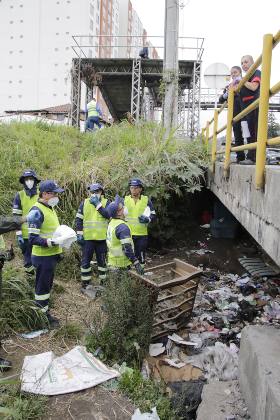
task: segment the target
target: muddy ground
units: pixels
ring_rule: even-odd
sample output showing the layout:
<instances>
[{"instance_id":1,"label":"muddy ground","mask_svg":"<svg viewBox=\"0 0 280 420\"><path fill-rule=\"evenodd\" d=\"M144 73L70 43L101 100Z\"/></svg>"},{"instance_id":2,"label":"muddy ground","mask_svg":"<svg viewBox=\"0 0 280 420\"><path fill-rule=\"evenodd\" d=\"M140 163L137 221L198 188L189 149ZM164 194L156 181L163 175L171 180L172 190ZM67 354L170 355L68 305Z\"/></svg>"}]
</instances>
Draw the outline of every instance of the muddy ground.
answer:
<instances>
[{"instance_id":1,"label":"muddy ground","mask_svg":"<svg viewBox=\"0 0 280 420\"><path fill-rule=\"evenodd\" d=\"M179 258L193 265L220 271L226 273L243 274L244 270L237 261L240 256L256 256L259 250L254 241L244 232L236 239L216 239L211 236L208 230L195 225L180 242L169 244L159 251L152 250L148 251L148 267L171 261L174 258ZM81 392L49 398L46 413L43 419L59 419L62 415L65 420L71 419L80 420L130 419L134 409L133 405L124 397L117 392L111 392L102 386L100 386ZM52 301L52 314L60 319L62 326L70 322L80 325L84 333L89 327L90 321L95 315L96 310L101 302L101 298L92 301L80 293L80 288L78 280L78 272L67 275L60 270L54 283L63 287L63 292L58 286L54 291ZM8 374L20 372L24 357L30 355L52 350L56 355L60 355L71 349L78 343L83 343L83 340L67 339L56 335L55 331L50 331L49 333L31 340L27 340L14 335L6 337L0 354L13 362L13 369ZM194 255L190 250L207 249L215 252L210 254L200 255ZM15 263L20 265L19 254Z\"/></svg>"}]
</instances>

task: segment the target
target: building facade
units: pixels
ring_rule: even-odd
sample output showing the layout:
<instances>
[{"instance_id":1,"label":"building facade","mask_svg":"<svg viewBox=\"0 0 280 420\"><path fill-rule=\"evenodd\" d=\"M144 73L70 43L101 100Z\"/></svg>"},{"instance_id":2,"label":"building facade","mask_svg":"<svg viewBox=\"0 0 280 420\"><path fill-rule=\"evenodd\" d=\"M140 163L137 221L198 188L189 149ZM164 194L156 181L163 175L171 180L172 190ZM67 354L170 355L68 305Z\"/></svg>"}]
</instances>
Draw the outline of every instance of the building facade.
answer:
<instances>
[{"instance_id":1,"label":"building facade","mask_svg":"<svg viewBox=\"0 0 280 420\"><path fill-rule=\"evenodd\" d=\"M147 34L130 0L0 0L0 52L1 56L0 73L0 114L7 110L37 109L69 103L71 96L71 74L72 58L76 56L72 48L75 42L71 36L76 36L77 43L83 47L81 51L76 45L75 52L89 58L99 57L104 58L134 58L138 56L141 45L146 42ZM102 108L105 109L105 104L99 92L95 92ZM83 91L81 105L83 109L85 102L85 92Z\"/></svg>"}]
</instances>

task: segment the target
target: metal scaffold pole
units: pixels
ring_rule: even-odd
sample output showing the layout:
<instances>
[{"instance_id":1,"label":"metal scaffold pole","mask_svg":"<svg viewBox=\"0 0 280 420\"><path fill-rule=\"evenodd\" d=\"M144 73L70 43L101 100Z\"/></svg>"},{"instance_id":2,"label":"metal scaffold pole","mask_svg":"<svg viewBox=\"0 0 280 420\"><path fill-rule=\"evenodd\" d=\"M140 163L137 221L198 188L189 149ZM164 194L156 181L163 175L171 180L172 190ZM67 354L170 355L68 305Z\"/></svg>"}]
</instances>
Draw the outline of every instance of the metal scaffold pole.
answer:
<instances>
[{"instance_id":1,"label":"metal scaffold pole","mask_svg":"<svg viewBox=\"0 0 280 420\"><path fill-rule=\"evenodd\" d=\"M131 101L131 115L134 121L138 122L140 117L140 113L141 107L140 109L141 100L140 102L141 96L141 58L138 58L133 60L132 78Z\"/></svg>"},{"instance_id":2,"label":"metal scaffold pole","mask_svg":"<svg viewBox=\"0 0 280 420\"><path fill-rule=\"evenodd\" d=\"M164 52L164 64L163 77L164 93L163 116L163 124L168 133L172 127L177 127L178 123L178 66L178 39L179 17L179 4L178 0L165 0L165 29Z\"/></svg>"},{"instance_id":3,"label":"metal scaffold pole","mask_svg":"<svg viewBox=\"0 0 280 420\"><path fill-rule=\"evenodd\" d=\"M81 77L80 73L81 69L80 70L81 64L81 60L80 58L76 58L72 60L72 69L71 76L72 80L71 101L71 111L70 122L72 126L80 127L80 112L81 90Z\"/></svg>"}]
</instances>

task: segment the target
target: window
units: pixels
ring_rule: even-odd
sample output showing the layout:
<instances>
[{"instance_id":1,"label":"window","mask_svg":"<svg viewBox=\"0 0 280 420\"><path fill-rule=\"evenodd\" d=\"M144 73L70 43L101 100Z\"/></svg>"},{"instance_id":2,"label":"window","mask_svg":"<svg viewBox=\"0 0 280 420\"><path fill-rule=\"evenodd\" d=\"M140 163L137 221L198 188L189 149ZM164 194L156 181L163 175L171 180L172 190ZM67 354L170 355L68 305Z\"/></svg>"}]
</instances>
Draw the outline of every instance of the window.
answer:
<instances>
[{"instance_id":1,"label":"window","mask_svg":"<svg viewBox=\"0 0 280 420\"><path fill-rule=\"evenodd\" d=\"M70 16L67 16L67 19L70 19Z\"/></svg>"},{"instance_id":2,"label":"window","mask_svg":"<svg viewBox=\"0 0 280 420\"><path fill-rule=\"evenodd\" d=\"M14 67L11 65L10 64L9 69L12 69Z\"/></svg>"},{"instance_id":3,"label":"window","mask_svg":"<svg viewBox=\"0 0 280 420\"><path fill-rule=\"evenodd\" d=\"M65 66L68 66L69 63L65 62Z\"/></svg>"},{"instance_id":4,"label":"window","mask_svg":"<svg viewBox=\"0 0 280 420\"><path fill-rule=\"evenodd\" d=\"M58 63L54 63L54 66L57 67L58 65Z\"/></svg>"},{"instance_id":5,"label":"window","mask_svg":"<svg viewBox=\"0 0 280 420\"><path fill-rule=\"evenodd\" d=\"M96 18L96 23L99 24L99 15L97 13Z\"/></svg>"},{"instance_id":6,"label":"window","mask_svg":"<svg viewBox=\"0 0 280 420\"><path fill-rule=\"evenodd\" d=\"M12 36L10 36L10 39L14 39L14 37Z\"/></svg>"},{"instance_id":7,"label":"window","mask_svg":"<svg viewBox=\"0 0 280 420\"><path fill-rule=\"evenodd\" d=\"M23 35L20 35L21 40L23 37Z\"/></svg>"},{"instance_id":8,"label":"window","mask_svg":"<svg viewBox=\"0 0 280 420\"><path fill-rule=\"evenodd\" d=\"M19 53L23 53L23 50L19 50Z\"/></svg>"},{"instance_id":9,"label":"window","mask_svg":"<svg viewBox=\"0 0 280 420\"><path fill-rule=\"evenodd\" d=\"M22 20L21 18L20 23L23 23L23 19Z\"/></svg>"},{"instance_id":10,"label":"window","mask_svg":"<svg viewBox=\"0 0 280 420\"><path fill-rule=\"evenodd\" d=\"M56 17L57 22L59 20L61 19L58 17Z\"/></svg>"},{"instance_id":11,"label":"window","mask_svg":"<svg viewBox=\"0 0 280 420\"><path fill-rule=\"evenodd\" d=\"M13 21L8 22L11 24L12 24L15 22Z\"/></svg>"},{"instance_id":12,"label":"window","mask_svg":"<svg viewBox=\"0 0 280 420\"><path fill-rule=\"evenodd\" d=\"M93 15L94 13L94 8L92 4L90 4L90 14Z\"/></svg>"},{"instance_id":13,"label":"window","mask_svg":"<svg viewBox=\"0 0 280 420\"><path fill-rule=\"evenodd\" d=\"M53 93L54 98L56 96L58 95L55 93Z\"/></svg>"},{"instance_id":14,"label":"window","mask_svg":"<svg viewBox=\"0 0 280 420\"><path fill-rule=\"evenodd\" d=\"M19 65L19 68L23 68L23 66L21 65Z\"/></svg>"},{"instance_id":15,"label":"window","mask_svg":"<svg viewBox=\"0 0 280 420\"><path fill-rule=\"evenodd\" d=\"M59 34L59 32L56 32L57 37Z\"/></svg>"},{"instance_id":16,"label":"window","mask_svg":"<svg viewBox=\"0 0 280 420\"><path fill-rule=\"evenodd\" d=\"M67 93L64 93L64 96L67 96Z\"/></svg>"},{"instance_id":17,"label":"window","mask_svg":"<svg viewBox=\"0 0 280 420\"><path fill-rule=\"evenodd\" d=\"M9 51L9 54L13 54L13 51Z\"/></svg>"},{"instance_id":18,"label":"window","mask_svg":"<svg viewBox=\"0 0 280 420\"><path fill-rule=\"evenodd\" d=\"M68 35L71 33L67 32L64 34Z\"/></svg>"},{"instance_id":19,"label":"window","mask_svg":"<svg viewBox=\"0 0 280 420\"><path fill-rule=\"evenodd\" d=\"M57 78L54 78L53 81L56 82L57 80Z\"/></svg>"},{"instance_id":20,"label":"window","mask_svg":"<svg viewBox=\"0 0 280 420\"><path fill-rule=\"evenodd\" d=\"M20 4L20 8L24 7L23 6L23 4Z\"/></svg>"},{"instance_id":21,"label":"window","mask_svg":"<svg viewBox=\"0 0 280 420\"><path fill-rule=\"evenodd\" d=\"M22 80L19 80L20 85L22 82Z\"/></svg>"},{"instance_id":22,"label":"window","mask_svg":"<svg viewBox=\"0 0 280 420\"><path fill-rule=\"evenodd\" d=\"M93 31L93 21L94 20L90 19L90 30Z\"/></svg>"},{"instance_id":23,"label":"window","mask_svg":"<svg viewBox=\"0 0 280 420\"><path fill-rule=\"evenodd\" d=\"M53 50L57 51L60 49L56 48Z\"/></svg>"},{"instance_id":24,"label":"window","mask_svg":"<svg viewBox=\"0 0 280 420\"><path fill-rule=\"evenodd\" d=\"M20 94L19 93L18 98L22 98L22 95Z\"/></svg>"},{"instance_id":25,"label":"window","mask_svg":"<svg viewBox=\"0 0 280 420\"><path fill-rule=\"evenodd\" d=\"M10 80L9 83L10 84L14 83Z\"/></svg>"},{"instance_id":26,"label":"window","mask_svg":"<svg viewBox=\"0 0 280 420\"><path fill-rule=\"evenodd\" d=\"M69 50L69 47L64 48L67 50Z\"/></svg>"}]
</instances>

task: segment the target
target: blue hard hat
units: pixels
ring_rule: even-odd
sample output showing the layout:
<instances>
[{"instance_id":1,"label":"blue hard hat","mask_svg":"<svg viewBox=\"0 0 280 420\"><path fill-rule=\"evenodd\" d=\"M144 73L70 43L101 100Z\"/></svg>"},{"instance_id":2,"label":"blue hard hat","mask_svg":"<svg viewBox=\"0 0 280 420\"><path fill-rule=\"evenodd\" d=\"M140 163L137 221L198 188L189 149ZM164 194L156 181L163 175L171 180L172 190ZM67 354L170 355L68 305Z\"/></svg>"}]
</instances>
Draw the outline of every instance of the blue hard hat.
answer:
<instances>
[{"instance_id":1,"label":"blue hard hat","mask_svg":"<svg viewBox=\"0 0 280 420\"><path fill-rule=\"evenodd\" d=\"M90 192L94 192L100 190L104 191L104 189L102 185L98 183L95 183L91 184L88 188L89 191L90 189Z\"/></svg>"},{"instance_id":2,"label":"blue hard hat","mask_svg":"<svg viewBox=\"0 0 280 420\"><path fill-rule=\"evenodd\" d=\"M141 180L136 178L134 178L129 181L129 186L135 186L135 187L139 186L143 188L144 188L144 186Z\"/></svg>"},{"instance_id":3,"label":"blue hard hat","mask_svg":"<svg viewBox=\"0 0 280 420\"><path fill-rule=\"evenodd\" d=\"M64 192L64 188L63 190L54 180L46 180L41 182L39 188L40 192L51 192L60 193Z\"/></svg>"},{"instance_id":4,"label":"blue hard hat","mask_svg":"<svg viewBox=\"0 0 280 420\"><path fill-rule=\"evenodd\" d=\"M19 180L20 183L24 184L24 182L25 178L29 177L33 177L38 184L41 181L37 176L35 171L30 169L28 169L24 171L20 177Z\"/></svg>"},{"instance_id":5,"label":"blue hard hat","mask_svg":"<svg viewBox=\"0 0 280 420\"><path fill-rule=\"evenodd\" d=\"M118 209L120 204L123 204L123 199L119 196L117 194L114 201L110 203L106 209L107 212L110 218L112 218L116 217Z\"/></svg>"}]
</instances>

